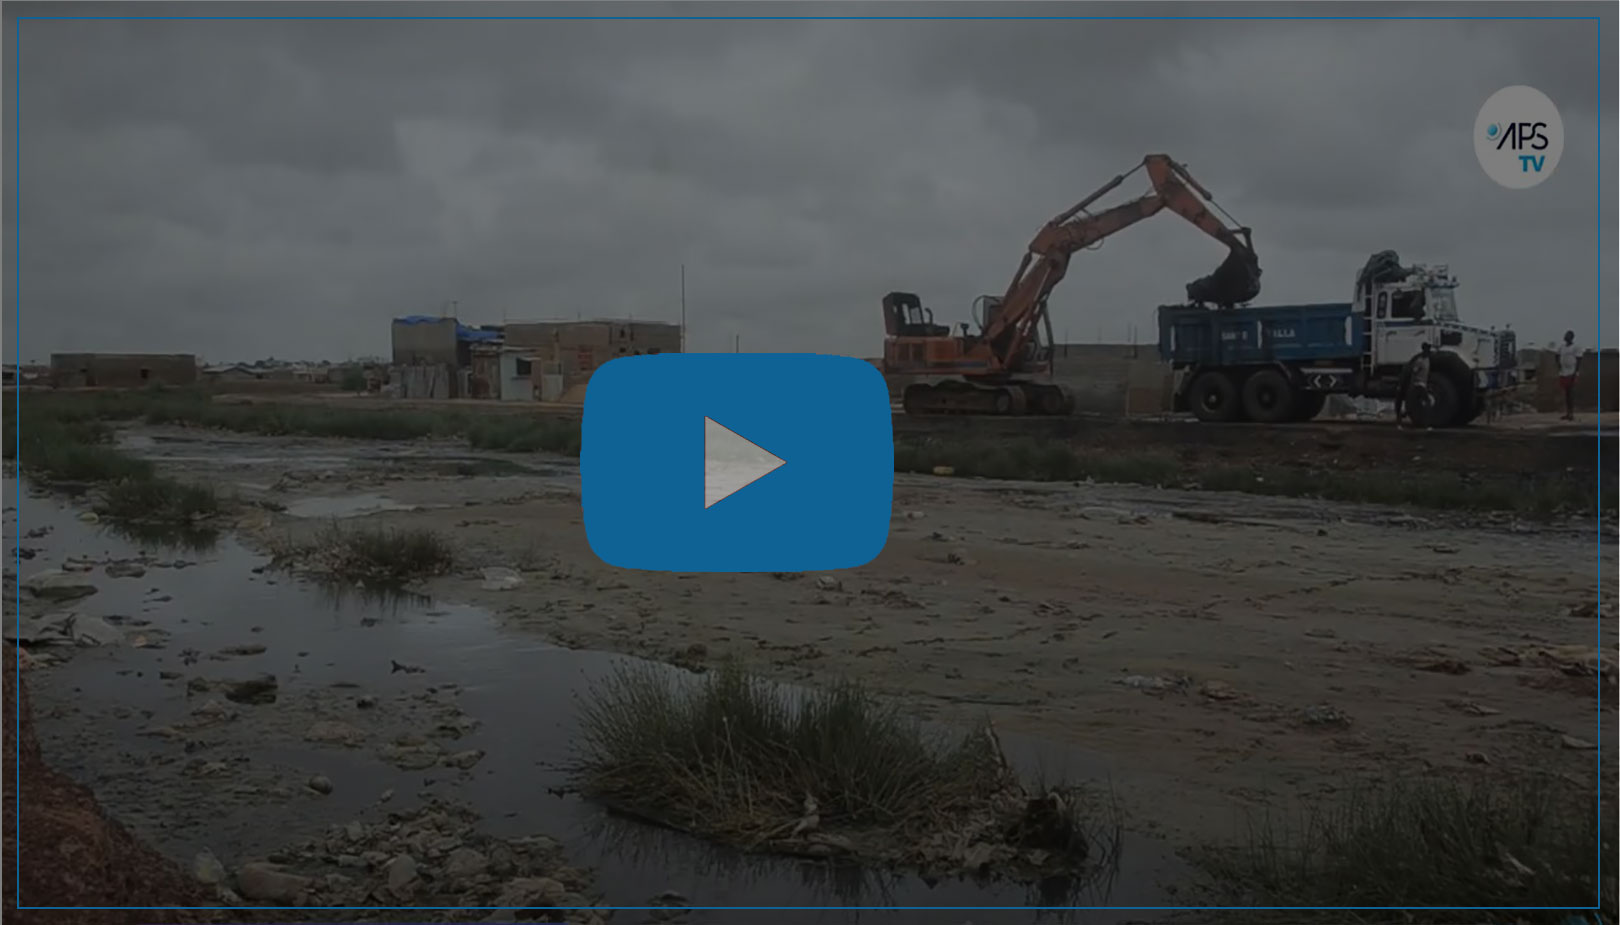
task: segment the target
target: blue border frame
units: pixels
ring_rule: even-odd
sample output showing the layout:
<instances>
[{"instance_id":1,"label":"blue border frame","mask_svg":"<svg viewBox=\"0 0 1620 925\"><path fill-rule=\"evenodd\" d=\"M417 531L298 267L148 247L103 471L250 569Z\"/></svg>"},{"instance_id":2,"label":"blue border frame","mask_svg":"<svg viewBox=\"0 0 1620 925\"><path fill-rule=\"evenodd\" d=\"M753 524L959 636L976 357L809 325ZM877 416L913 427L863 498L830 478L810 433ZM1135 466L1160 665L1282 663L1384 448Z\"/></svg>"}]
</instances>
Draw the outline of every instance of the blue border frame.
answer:
<instances>
[{"instance_id":1,"label":"blue border frame","mask_svg":"<svg viewBox=\"0 0 1620 925\"><path fill-rule=\"evenodd\" d=\"M13 249L13 343L18 371L23 367L23 312L23 205L23 21L133 21L137 19L195 19L199 21L273 19L423 19L488 19L492 21L600 21L604 19L637 19L643 21L888 21L955 19L970 21L1155 21L1162 19L1191 19L1195 21L1408 21L1412 23L1478 23L1482 21L1519 21L1523 23L1603 23L1600 16L853 16L794 16L16 16L13 26L13 147L13 229L10 236ZM1602 912L1602 884L1600 879L1596 906L688 906L683 908L705 912L1093 912L1327 912L1572 912ZM452 910L542 909L538 907L486 906L23 906L23 784L21 780L23 708L20 696L16 708L16 823L16 910L207 910L255 912L340 909L370 912L448 912ZM592 909L616 912L651 912L664 906L560 906L545 909ZM18 479L14 522L19 531L23 522L23 487ZM19 463L23 452L23 417L19 401L15 424ZM16 588L16 618L22 627L23 587L20 579ZM15 659L16 691L23 683L22 659ZM1600 208L1597 246L1602 254L1602 212ZM1597 842L1597 867L1602 871L1602 841ZM1604 184L1599 140L1599 191ZM1602 71L1602 34L1596 56ZM1602 301L1602 264L1599 260L1599 297ZM21 576L21 555L18 551L15 570ZM1602 797L1599 793L1596 810L1602 816ZM1601 734L1596 754L1602 764ZM1599 558L1599 579L1602 583L1602 562ZM1599 436L1599 455L1602 459L1602 440ZM1599 732L1603 713L1599 705Z\"/></svg>"}]
</instances>

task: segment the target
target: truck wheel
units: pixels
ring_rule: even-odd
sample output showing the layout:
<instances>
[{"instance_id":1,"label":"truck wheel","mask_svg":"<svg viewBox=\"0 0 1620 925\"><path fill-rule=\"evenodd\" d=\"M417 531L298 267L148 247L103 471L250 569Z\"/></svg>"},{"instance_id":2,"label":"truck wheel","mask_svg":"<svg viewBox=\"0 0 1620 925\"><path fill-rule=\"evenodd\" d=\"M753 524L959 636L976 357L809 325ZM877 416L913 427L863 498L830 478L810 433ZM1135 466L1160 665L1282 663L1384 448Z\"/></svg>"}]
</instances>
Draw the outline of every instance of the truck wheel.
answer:
<instances>
[{"instance_id":1,"label":"truck wheel","mask_svg":"<svg viewBox=\"0 0 1620 925\"><path fill-rule=\"evenodd\" d=\"M1249 418L1256 423L1273 424L1286 422L1294 418L1299 408L1299 403L1294 385L1284 373L1276 369L1268 368L1258 370L1248 377L1242 389L1243 408Z\"/></svg>"},{"instance_id":2,"label":"truck wheel","mask_svg":"<svg viewBox=\"0 0 1620 925\"><path fill-rule=\"evenodd\" d=\"M1218 371L1208 371L1199 374L1188 387L1185 402L1199 421L1209 423L1223 423L1232 421L1240 410L1238 389L1226 374Z\"/></svg>"},{"instance_id":3,"label":"truck wheel","mask_svg":"<svg viewBox=\"0 0 1620 925\"><path fill-rule=\"evenodd\" d=\"M1445 427L1456 426L1461 408L1462 395L1454 379L1444 374L1430 376L1428 385L1430 397L1430 404L1419 423L1426 427Z\"/></svg>"},{"instance_id":4,"label":"truck wheel","mask_svg":"<svg viewBox=\"0 0 1620 925\"><path fill-rule=\"evenodd\" d=\"M1327 399L1326 393L1318 392L1302 392L1298 394L1295 420L1299 422L1307 422L1315 419L1321 412L1325 406Z\"/></svg>"}]
</instances>

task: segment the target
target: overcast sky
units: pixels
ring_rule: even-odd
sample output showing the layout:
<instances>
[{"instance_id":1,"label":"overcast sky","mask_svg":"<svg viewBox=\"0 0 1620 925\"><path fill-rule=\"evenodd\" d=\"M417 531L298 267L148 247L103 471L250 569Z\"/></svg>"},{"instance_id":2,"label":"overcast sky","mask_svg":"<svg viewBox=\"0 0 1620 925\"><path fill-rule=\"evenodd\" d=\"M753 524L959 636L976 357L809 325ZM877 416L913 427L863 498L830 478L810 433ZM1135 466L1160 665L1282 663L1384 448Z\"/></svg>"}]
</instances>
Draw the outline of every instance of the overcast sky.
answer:
<instances>
[{"instance_id":1,"label":"overcast sky","mask_svg":"<svg viewBox=\"0 0 1620 925\"><path fill-rule=\"evenodd\" d=\"M15 16L177 12L147 4L7 3L4 45L5 357L14 360L19 264L22 360L64 350L189 351L216 360L386 355L391 316L438 312L453 299L464 322L607 315L677 321L682 263L686 265L690 349L832 352L871 357L881 352L880 297L891 289L918 291L942 321L966 320L974 296L1002 292L1039 225L1153 151L1174 155L1256 234L1267 302L1347 300L1356 269L1376 249L1453 266L1465 320L1514 326L1523 342L1543 343L1571 327L1582 343L1615 345L1615 5L1490 5L1489 14L1603 15L1606 22L1306 21L15 21ZM1212 270L1224 253L1192 226L1166 212L1078 256L1050 304L1059 340L1154 340L1154 306L1182 299L1184 282ZM1496 89L1521 82L1545 91L1561 109L1567 141L1555 175L1533 190L1503 190L1480 171L1470 137L1477 110ZM401 6L192 4L179 14L381 14ZM999 15L1170 14L1186 7L1143 3L1126 9L1051 3L989 7ZM20 25L21 259L15 259L14 53ZM1322 4L1209 5L1195 12L1323 15L1346 10ZM814 14L985 12L986 8L905 3L897 9L827 3ZM627 14L631 5L511 4L496 14ZM1349 13L1464 14L1482 8L1447 2L1426 7L1355 4ZM792 8L668 4L651 13L779 14ZM489 6L411 4L404 13L484 13ZM1146 191L1138 174L1115 197Z\"/></svg>"}]
</instances>

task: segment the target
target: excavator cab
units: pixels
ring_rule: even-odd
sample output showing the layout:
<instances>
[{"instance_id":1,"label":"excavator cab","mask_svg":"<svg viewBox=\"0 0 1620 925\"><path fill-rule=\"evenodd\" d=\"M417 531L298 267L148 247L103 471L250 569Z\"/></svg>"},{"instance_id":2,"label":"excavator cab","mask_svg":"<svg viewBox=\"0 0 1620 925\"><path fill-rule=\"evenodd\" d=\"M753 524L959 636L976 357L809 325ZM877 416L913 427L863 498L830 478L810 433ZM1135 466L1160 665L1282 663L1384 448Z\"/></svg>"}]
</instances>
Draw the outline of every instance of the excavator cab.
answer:
<instances>
[{"instance_id":1,"label":"excavator cab","mask_svg":"<svg viewBox=\"0 0 1620 925\"><path fill-rule=\"evenodd\" d=\"M949 326L934 323L931 310L921 304L920 297L913 293L903 292L890 292L882 300L886 334L899 337L942 337L950 335Z\"/></svg>"}]
</instances>

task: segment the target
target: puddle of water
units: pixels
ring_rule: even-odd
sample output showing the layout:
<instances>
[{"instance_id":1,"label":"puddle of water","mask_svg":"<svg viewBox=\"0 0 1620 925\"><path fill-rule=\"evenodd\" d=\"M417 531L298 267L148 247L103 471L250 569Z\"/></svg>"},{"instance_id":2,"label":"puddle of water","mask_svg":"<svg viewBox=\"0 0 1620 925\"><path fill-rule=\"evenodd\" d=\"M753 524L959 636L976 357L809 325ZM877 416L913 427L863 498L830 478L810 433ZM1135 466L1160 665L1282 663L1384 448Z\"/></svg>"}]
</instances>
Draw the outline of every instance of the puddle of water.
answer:
<instances>
[{"instance_id":1,"label":"puddle of water","mask_svg":"<svg viewBox=\"0 0 1620 925\"><path fill-rule=\"evenodd\" d=\"M389 511L406 511L417 510L420 506L399 503L379 494L361 494L339 497L309 497L290 502L286 505L285 513L291 516L305 518L342 518Z\"/></svg>"},{"instance_id":2,"label":"puddle of water","mask_svg":"<svg viewBox=\"0 0 1620 925\"><path fill-rule=\"evenodd\" d=\"M548 795L565 784L571 742L577 733L576 698L615 668L637 660L610 654L562 649L502 628L478 608L346 593L252 572L266 561L227 537L184 569L153 569L140 579L116 579L90 572L100 591L71 605L86 616L138 615L170 635L165 649L114 647L78 650L67 663L29 673L40 738L49 760L102 795L114 814L127 819L184 864L205 845L230 862L257 857L355 818L376 821L378 794L391 787L399 793L389 809L413 805L426 777L442 778L430 791L471 804L484 815L484 828L496 835L546 834L565 842L574 863L593 868L609 905L638 907L663 890L677 890L697 906L817 906L923 907L885 915L903 922L937 922L939 907L1022 907L1037 905L1169 906L1160 884L1179 878L1185 868L1155 841L1127 836L1120 852L1120 870L1106 890L1075 895L1012 884L984 884L830 868L825 864L750 855L662 829L624 821L585 801ZM327 775L336 787L331 797L249 805L192 821L141 817L150 762L175 762L177 746L135 734L139 729L184 721L192 706L182 684L159 681L159 669L221 678L273 672L285 698L346 681L385 699L453 681L464 688L456 703L483 724L448 747L486 750L470 784L441 770L401 771L364 751L258 741L245 747L252 767L289 767ZM49 524L53 532L27 543L39 555L23 565L22 575L57 566L65 557L133 557L140 546L98 525L83 524L61 499L30 496L19 500L21 530ZM51 708L72 707L100 717L125 707L128 719L97 719L97 734L117 739L117 749L74 749L53 741ZM1096 757L1004 735L1010 759L1022 764L1039 755L1042 766L1095 769ZM974 914L975 921L1064 920L1100 924L1143 920L1142 912L1039 913ZM179 652L187 648L206 652L250 642L267 646L263 655L182 668ZM859 912L814 910L772 915L796 922L852 922ZM752 922L748 912L711 912L700 921ZM391 673L393 661L425 667L423 674ZM3 490L18 498L18 484L7 478Z\"/></svg>"}]
</instances>

